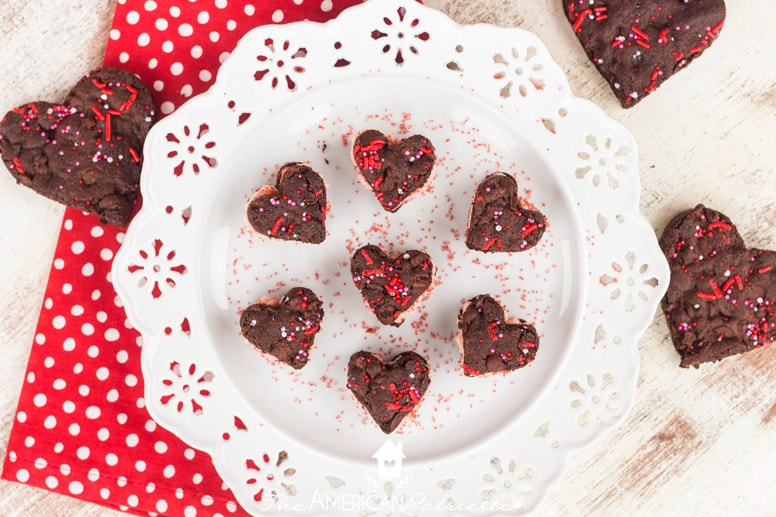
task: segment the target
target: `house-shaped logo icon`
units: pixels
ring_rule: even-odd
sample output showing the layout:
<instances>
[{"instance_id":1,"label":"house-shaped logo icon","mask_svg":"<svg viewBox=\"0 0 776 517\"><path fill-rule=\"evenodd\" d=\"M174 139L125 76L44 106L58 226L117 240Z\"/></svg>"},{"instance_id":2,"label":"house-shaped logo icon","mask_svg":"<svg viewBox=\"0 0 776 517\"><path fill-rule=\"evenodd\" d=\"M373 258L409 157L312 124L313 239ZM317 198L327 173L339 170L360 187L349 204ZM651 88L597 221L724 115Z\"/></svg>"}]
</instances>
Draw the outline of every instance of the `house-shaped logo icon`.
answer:
<instances>
[{"instance_id":1,"label":"house-shaped logo icon","mask_svg":"<svg viewBox=\"0 0 776 517\"><path fill-rule=\"evenodd\" d=\"M371 457L377 460L378 468L378 476L380 480L384 480L399 479L401 476L402 462L405 457L403 453L402 443L394 444L391 440L387 440Z\"/></svg>"}]
</instances>

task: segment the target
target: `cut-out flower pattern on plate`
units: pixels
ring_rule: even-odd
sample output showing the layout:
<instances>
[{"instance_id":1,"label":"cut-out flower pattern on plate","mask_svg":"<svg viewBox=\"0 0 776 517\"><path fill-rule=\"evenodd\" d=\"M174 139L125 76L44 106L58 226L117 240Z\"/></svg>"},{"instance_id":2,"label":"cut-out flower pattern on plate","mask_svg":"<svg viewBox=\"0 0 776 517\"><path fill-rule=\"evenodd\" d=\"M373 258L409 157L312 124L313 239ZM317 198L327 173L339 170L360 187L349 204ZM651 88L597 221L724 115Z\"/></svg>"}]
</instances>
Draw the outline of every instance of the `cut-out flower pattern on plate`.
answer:
<instances>
[{"instance_id":1,"label":"cut-out flower pattern on plate","mask_svg":"<svg viewBox=\"0 0 776 517\"><path fill-rule=\"evenodd\" d=\"M217 143L208 136L210 129L208 124L202 123L195 128L185 124L179 133L167 132L166 139L172 148L167 153L167 157L177 163L173 167L174 176L181 176L187 171L197 175L205 168L212 168L216 166L216 159L210 154Z\"/></svg>"},{"instance_id":2,"label":"cut-out flower pattern on plate","mask_svg":"<svg viewBox=\"0 0 776 517\"><path fill-rule=\"evenodd\" d=\"M621 416L622 411L617 402L620 395L619 391L613 387L613 376L608 372L603 372L598 379L589 373L582 382L575 380L569 384L569 389L573 395L569 405L576 411L576 423L580 426L587 426L592 420L601 425Z\"/></svg>"},{"instance_id":3,"label":"cut-out flower pattern on plate","mask_svg":"<svg viewBox=\"0 0 776 517\"><path fill-rule=\"evenodd\" d=\"M151 248L142 248L137 251L137 256L134 261L127 269L131 275L137 279L136 287L147 288L154 299L160 298L163 293L163 287L175 288L176 284L176 279L186 273L187 269L185 265L176 260L177 252L173 249L167 249L162 240L157 238L153 242Z\"/></svg>"},{"instance_id":4,"label":"cut-out flower pattern on plate","mask_svg":"<svg viewBox=\"0 0 776 517\"><path fill-rule=\"evenodd\" d=\"M505 84L499 91L500 96L504 98L510 97L516 93L525 98L531 91L542 90L545 86L545 82L540 76L544 66L541 60L537 58L537 50L530 46L525 49L520 49L513 47L507 55L500 53L493 55L493 62L501 69L492 76L498 81Z\"/></svg>"},{"instance_id":5,"label":"cut-out flower pattern on plate","mask_svg":"<svg viewBox=\"0 0 776 517\"><path fill-rule=\"evenodd\" d=\"M637 261L636 255L632 252L627 252L624 257L624 261L612 261L610 271L601 275L600 281L609 291L611 300L620 300L623 308L627 312L633 311L637 301L642 302L648 301L652 293L659 283L657 278L652 274L648 263Z\"/></svg>"},{"instance_id":6,"label":"cut-out flower pattern on plate","mask_svg":"<svg viewBox=\"0 0 776 517\"><path fill-rule=\"evenodd\" d=\"M265 452L255 457L245 458L245 468L247 473L245 482L253 493L253 499L258 502L276 499L281 496L292 496L296 494L296 488L291 481L297 470L287 464L288 456L287 451L281 451L275 456Z\"/></svg>"},{"instance_id":7,"label":"cut-out flower pattern on plate","mask_svg":"<svg viewBox=\"0 0 776 517\"><path fill-rule=\"evenodd\" d=\"M293 47L288 39L278 43L273 38L267 38L264 42L265 49L255 57L261 66L253 73L254 80L259 81L268 80L272 89L276 88L282 83L290 91L295 91L297 87L297 76L305 72L303 61L307 56L307 49L303 47Z\"/></svg>"},{"instance_id":8,"label":"cut-out flower pattern on plate","mask_svg":"<svg viewBox=\"0 0 776 517\"><path fill-rule=\"evenodd\" d=\"M197 415L203 413L203 400L211 396L210 385L213 379L213 374L208 370L202 370L195 363L191 363L184 367L179 361L172 361L169 366L169 371L172 375L165 378L160 383L166 388L160 399L161 405L168 405L180 413L187 409Z\"/></svg>"},{"instance_id":9,"label":"cut-out flower pattern on plate","mask_svg":"<svg viewBox=\"0 0 776 517\"><path fill-rule=\"evenodd\" d=\"M629 168L625 159L630 152L628 144L618 142L611 136L601 137L589 133L585 138L586 148L576 154L581 163L576 170L576 177L583 180L588 180L595 187L604 184L613 190L618 188Z\"/></svg>"},{"instance_id":10,"label":"cut-out flower pattern on plate","mask_svg":"<svg viewBox=\"0 0 776 517\"><path fill-rule=\"evenodd\" d=\"M394 60L397 65L403 65L408 52L414 55L419 54L419 43L425 42L430 39L430 34L419 27L420 19L416 17L407 17L407 10L403 7L399 7L396 12L396 17L390 16L383 17L381 26L371 31L371 38L383 44L382 51L385 55L394 52Z\"/></svg>"}]
</instances>

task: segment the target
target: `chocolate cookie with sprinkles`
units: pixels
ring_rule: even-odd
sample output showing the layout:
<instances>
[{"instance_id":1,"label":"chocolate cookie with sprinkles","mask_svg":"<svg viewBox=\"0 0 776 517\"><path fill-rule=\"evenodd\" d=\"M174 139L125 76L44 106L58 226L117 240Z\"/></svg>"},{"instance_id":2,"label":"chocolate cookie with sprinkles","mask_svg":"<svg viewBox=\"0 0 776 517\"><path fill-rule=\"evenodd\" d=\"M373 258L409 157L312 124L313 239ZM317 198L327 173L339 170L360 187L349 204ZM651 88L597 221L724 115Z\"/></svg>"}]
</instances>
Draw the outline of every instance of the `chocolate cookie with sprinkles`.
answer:
<instances>
[{"instance_id":1,"label":"chocolate cookie with sprinkles","mask_svg":"<svg viewBox=\"0 0 776 517\"><path fill-rule=\"evenodd\" d=\"M776 338L776 252L757 249L747 249L735 226L728 216L699 204L696 208L679 213L667 226L659 240L660 246L670 265L671 280L662 305L674 346L681 357L680 366L687 367L713 362L767 345Z\"/></svg>"},{"instance_id":2,"label":"chocolate cookie with sprinkles","mask_svg":"<svg viewBox=\"0 0 776 517\"><path fill-rule=\"evenodd\" d=\"M0 122L0 154L5 165L17 182L57 202L99 216L101 222L123 227L129 222L138 193L144 139L156 119L155 105L149 90L139 78L130 72L115 68L101 68L88 73L76 84L61 104L40 101L27 103L8 112Z\"/></svg>"},{"instance_id":3,"label":"chocolate cookie with sprinkles","mask_svg":"<svg viewBox=\"0 0 776 517\"><path fill-rule=\"evenodd\" d=\"M724 0L644 0L636 2L631 0L562 0L563 9L575 33L589 58L608 83L623 107L632 107L652 92L671 76L687 67L689 63L701 56L718 37L725 21L726 11Z\"/></svg>"}]
</instances>

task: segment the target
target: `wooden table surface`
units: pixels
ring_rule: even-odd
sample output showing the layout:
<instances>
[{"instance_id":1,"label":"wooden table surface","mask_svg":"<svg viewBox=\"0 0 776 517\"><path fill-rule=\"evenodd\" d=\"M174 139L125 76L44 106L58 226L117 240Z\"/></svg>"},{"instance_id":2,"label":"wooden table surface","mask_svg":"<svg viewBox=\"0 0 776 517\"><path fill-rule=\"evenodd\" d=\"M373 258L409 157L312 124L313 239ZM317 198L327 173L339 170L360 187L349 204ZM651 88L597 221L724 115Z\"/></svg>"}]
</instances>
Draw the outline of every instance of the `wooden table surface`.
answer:
<instances>
[{"instance_id":1,"label":"wooden table surface","mask_svg":"<svg viewBox=\"0 0 776 517\"><path fill-rule=\"evenodd\" d=\"M658 234L674 213L702 202L729 215L751 247L776 249L776 46L773 39L776 16L775 0L729 0L727 20L721 36L707 53L632 110L623 110L587 59L564 18L560 0L427 0L426 4L444 11L460 23L482 22L526 28L539 36L567 74L574 93L593 101L632 131L639 145L639 163L642 185L641 209ZM639 344L641 366L635 407L618 427L570 458L563 474L538 510L539 514L647 515L776 514L776 348L770 347L698 369L681 370L662 315L658 314ZM60 99L78 78L101 62L115 1L101 0L60 0L56 3L1 0L0 5L0 112L34 99ZM0 347L0 454L4 456L63 212L63 208L17 185L9 174L0 172ZM115 515L111 510L15 483L0 482L0 515Z\"/></svg>"}]
</instances>

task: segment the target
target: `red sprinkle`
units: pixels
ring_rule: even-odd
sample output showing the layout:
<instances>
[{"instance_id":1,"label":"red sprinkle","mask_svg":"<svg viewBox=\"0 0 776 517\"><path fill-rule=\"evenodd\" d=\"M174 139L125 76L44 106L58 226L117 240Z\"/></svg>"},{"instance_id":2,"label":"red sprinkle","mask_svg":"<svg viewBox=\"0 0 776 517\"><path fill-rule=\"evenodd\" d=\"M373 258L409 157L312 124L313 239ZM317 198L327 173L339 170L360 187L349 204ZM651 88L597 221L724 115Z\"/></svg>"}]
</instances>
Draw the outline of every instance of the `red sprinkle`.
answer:
<instances>
[{"instance_id":1,"label":"red sprinkle","mask_svg":"<svg viewBox=\"0 0 776 517\"><path fill-rule=\"evenodd\" d=\"M279 217L274 224L270 231L270 235L275 235L281 224L284 218L283 217Z\"/></svg>"},{"instance_id":2,"label":"red sprinkle","mask_svg":"<svg viewBox=\"0 0 776 517\"><path fill-rule=\"evenodd\" d=\"M138 162L141 160L140 156L136 150L130 146L129 151L132 156L133 162Z\"/></svg>"},{"instance_id":3,"label":"red sprinkle","mask_svg":"<svg viewBox=\"0 0 776 517\"><path fill-rule=\"evenodd\" d=\"M373 260L372 259L364 249L361 249L360 252L361 254L367 262L368 265L372 265L373 264Z\"/></svg>"},{"instance_id":4,"label":"red sprinkle","mask_svg":"<svg viewBox=\"0 0 776 517\"><path fill-rule=\"evenodd\" d=\"M13 161L13 163L16 168L20 174L24 174L25 173L25 169L21 163L19 158L18 156L14 156Z\"/></svg>"},{"instance_id":5,"label":"red sprinkle","mask_svg":"<svg viewBox=\"0 0 776 517\"><path fill-rule=\"evenodd\" d=\"M731 230L732 226L722 221L716 221L716 222L709 224L708 228L711 229L715 229L720 228L726 230Z\"/></svg>"},{"instance_id":6,"label":"red sprinkle","mask_svg":"<svg viewBox=\"0 0 776 517\"><path fill-rule=\"evenodd\" d=\"M641 38L646 39L644 40L649 40L649 36L638 27L634 25L632 27L631 25L631 30Z\"/></svg>"},{"instance_id":7,"label":"red sprinkle","mask_svg":"<svg viewBox=\"0 0 776 517\"><path fill-rule=\"evenodd\" d=\"M103 120L105 119L105 115L100 111L98 107L93 105L91 108L94 113L99 120Z\"/></svg>"},{"instance_id":8,"label":"red sprinkle","mask_svg":"<svg viewBox=\"0 0 776 517\"><path fill-rule=\"evenodd\" d=\"M770 271L771 270L771 266L769 265L759 269L758 272L760 274L764 274Z\"/></svg>"},{"instance_id":9,"label":"red sprinkle","mask_svg":"<svg viewBox=\"0 0 776 517\"><path fill-rule=\"evenodd\" d=\"M645 41L646 40L640 39L635 39L636 43L643 47L648 49L650 48L650 44Z\"/></svg>"}]
</instances>

